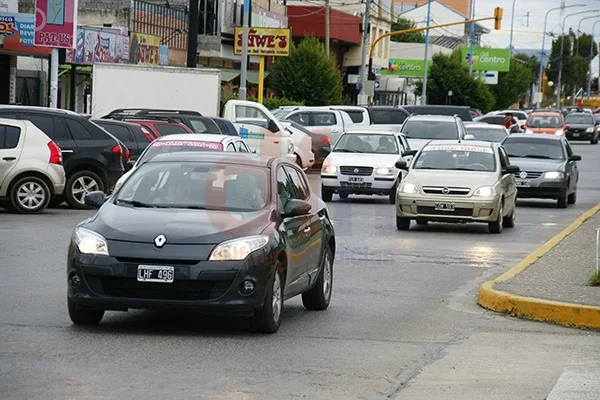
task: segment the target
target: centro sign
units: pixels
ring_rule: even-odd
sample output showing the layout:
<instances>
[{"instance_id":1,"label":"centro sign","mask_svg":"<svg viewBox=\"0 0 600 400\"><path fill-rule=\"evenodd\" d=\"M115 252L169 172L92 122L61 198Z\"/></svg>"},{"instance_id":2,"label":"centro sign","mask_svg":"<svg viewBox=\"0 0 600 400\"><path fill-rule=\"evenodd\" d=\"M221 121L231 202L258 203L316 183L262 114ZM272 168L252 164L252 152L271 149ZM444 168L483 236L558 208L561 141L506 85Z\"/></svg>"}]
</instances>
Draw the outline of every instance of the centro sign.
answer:
<instances>
[{"instance_id":1,"label":"centro sign","mask_svg":"<svg viewBox=\"0 0 600 400\"><path fill-rule=\"evenodd\" d=\"M424 64L423 60L397 59L390 59L388 63L388 69L382 69L380 73L382 75L394 75L402 77L422 77ZM430 69L432 61L428 61L428 66Z\"/></svg>"},{"instance_id":2,"label":"centro sign","mask_svg":"<svg viewBox=\"0 0 600 400\"><path fill-rule=\"evenodd\" d=\"M463 64L469 65L472 58L473 70L476 71L494 71L507 72L510 68L510 49L499 49L475 47L471 56L469 47L464 47L461 49Z\"/></svg>"}]
</instances>

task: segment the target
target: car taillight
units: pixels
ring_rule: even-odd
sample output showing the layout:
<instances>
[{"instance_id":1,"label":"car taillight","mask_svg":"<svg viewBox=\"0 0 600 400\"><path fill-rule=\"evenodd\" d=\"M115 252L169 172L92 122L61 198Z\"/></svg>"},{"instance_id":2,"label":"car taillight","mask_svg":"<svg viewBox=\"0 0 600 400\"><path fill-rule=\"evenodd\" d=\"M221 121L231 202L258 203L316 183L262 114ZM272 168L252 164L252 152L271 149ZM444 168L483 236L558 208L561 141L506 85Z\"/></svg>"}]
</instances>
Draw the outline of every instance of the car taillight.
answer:
<instances>
[{"instance_id":1,"label":"car taillight","mask_svg":"<svg viewBox=\"0 0 600 400\"><path fill-rule=\"evenodd\" d=\"M320 141L326 144L330 145L330 139L327 137L322 137L321 136Z\"/></svg>"},{"instance_id":2,"label":"car taillight","mask_svg":"<svg viewBox=\"0 0 600 400\"><path fill-rule=\"evenodd\" d=\"M127 147L126 149L125 155L126 157L126 162L129 162L130 160L130 151Z\"/></svg>"},{"instance_id":3,"label":"car taillight","mask_svg":"<svg viewBox=\"0 0 600 400\"><path fill-rule=\"evenodd\" d=\"M62 152L58 145L55 142L51 141L47 143L47 145L50 151L50 154L49 163L53 164L62 165Z\"/></svg>"},{"instance_id":4,"label":"car taillight","mask_svg":"<svg viewBox=\"0 0 600 400\"><path fill-rule=\"evenodd\" d=\"M154 137L146 128L142 127L141 129L145 136L149 142L153 142L155 139Z\"/></svg>"},{"instance_id":5,"label":"car taillight","mask_svg":"<svg viewBox=\"0 0 600 400\"><path fill-rule=\"evenodd\" d=\"M118 144L112 148L112 152L119 157L123 156L122 155L122 150L120 145Z\"/></svg>"}]
</instances>

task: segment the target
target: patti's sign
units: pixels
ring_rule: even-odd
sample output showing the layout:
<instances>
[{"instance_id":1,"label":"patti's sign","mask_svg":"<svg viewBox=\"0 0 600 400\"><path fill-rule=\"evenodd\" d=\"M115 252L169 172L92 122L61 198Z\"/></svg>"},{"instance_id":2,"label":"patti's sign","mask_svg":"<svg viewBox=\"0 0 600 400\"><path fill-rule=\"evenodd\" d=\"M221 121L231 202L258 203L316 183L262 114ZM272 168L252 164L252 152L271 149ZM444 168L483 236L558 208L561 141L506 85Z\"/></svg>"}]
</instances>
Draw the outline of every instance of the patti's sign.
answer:
<instances>
[{"instance_id":1,"label":"patti's sign","mask_svg":"<svg viewBox=\"0 0 600 400\"><path fill-rule=\"evenodd\" d=\"M37 46L44 46L71 49L75 47L75 41L77 26L76 20L77 18L78 0L36 0L35 3L36 10L35 15L35 31L34 44Z\"/></svg>"},{"instance_id":2,"label":"patti's sign","mask_svg":"<svg viewBox=\"0 0 600 400\"><path fill-rule=\"evenodd\" d=\"M290 29L286 28L249 28L248 51L248 55L253 56L289 56L290 52L290 44L291 38ZM235 39L234 52L237 56L242 54L243 27L235 27Z\"/></svg>"}]
</instances>

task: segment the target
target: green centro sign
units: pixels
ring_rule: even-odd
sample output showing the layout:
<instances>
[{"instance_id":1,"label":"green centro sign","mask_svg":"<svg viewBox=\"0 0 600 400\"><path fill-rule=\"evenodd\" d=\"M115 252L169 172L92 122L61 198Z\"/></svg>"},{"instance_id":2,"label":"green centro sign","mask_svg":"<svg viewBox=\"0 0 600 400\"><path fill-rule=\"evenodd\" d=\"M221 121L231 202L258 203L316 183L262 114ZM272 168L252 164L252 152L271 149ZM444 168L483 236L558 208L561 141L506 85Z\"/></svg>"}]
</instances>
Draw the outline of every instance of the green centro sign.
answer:
<instances>
[{"instance_id":1,"label":"green centro sign","mask_svg":"<svg viewBox=\"0 0 600 400\"><path fill-rule=\"evenodd\" d=\"M415 77L419 78L423 76L423 70L424 60L396 59L389 59L388 68L380 71L380 75L391 75L403 77ZM430 59L428 62L428 68L431 68L432 62Z\"/></svg>"},{"instance_id":2,"label":"green centro sign","mask_svg":"<svg viewBox=\"0 0 600 400\"><path fill-rule=\"evenodd\" d=\"M499 49L475 47L473 49L473 71L493 71L508 72L510 67L510 49ZM462 60L465 65L469 65L470 55L469 53L470 49L469 47L461 47L462 55Z\"/></svg>"}]
</instances>

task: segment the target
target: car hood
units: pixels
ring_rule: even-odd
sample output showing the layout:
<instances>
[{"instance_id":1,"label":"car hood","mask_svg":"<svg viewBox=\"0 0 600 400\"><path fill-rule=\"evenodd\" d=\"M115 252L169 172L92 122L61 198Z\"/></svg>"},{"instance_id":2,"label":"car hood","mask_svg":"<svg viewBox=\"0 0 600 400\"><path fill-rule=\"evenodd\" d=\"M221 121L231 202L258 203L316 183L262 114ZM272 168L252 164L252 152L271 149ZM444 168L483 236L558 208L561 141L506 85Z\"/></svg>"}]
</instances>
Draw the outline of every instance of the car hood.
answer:
<instances>
[{"instance_id":1,"label":"car hood","mask_svg":"<svg viewBox=\"0 0 600 400\"><path fill-rule=\"evenodd\" d=\"M174 209L160 209L138 208L116 205L111 202L107 202L101 207L96 216L84 223L83 227L90 229L100 234L108 240L144 243L151 243L160 234L164 235L170 244L217 244L225 240L262 233L270 222L272 210L268 208L264 210L253 212L240 212Z\"/></svg>"},{"instance_id":2,"label":"car hood","mask_svg":"<svg viewBox=\"0 0 600 400\"><path fill-rule=\"evenodd\" d=\"M556 171L562 169L565 162L566 161L560 160L534 159L530 158L524 158L510 157L510 163L519 167L521 171L535 172L539 172Z\"/></svg>"},{"instance_id":3,"label":"car hood","mask_svg":"<svg viewBox=\"0 0 600 400\"><path fill-rule=\"evenodd\" d=\"M325 161L326 165L347 166L383 167L394 167L395 163L401 158L401 154L383 154L361 153L342 153L336 152L334 153L330 153Z\"/></svg>"},{"instance_id":4,"label":"car hood","mask_svg":"<svg viewBox=\"0 0 600 400\"><path fill-rule=\"evenodd\" d=\"M468 187L472 189L476 189L482 186L491 186L495 185L498 179L495 172L458 171L444 170L425 170L411 169L403 181L412 183L420 187L427 186L458 187Z\"/></svg>"}]
</instances>

